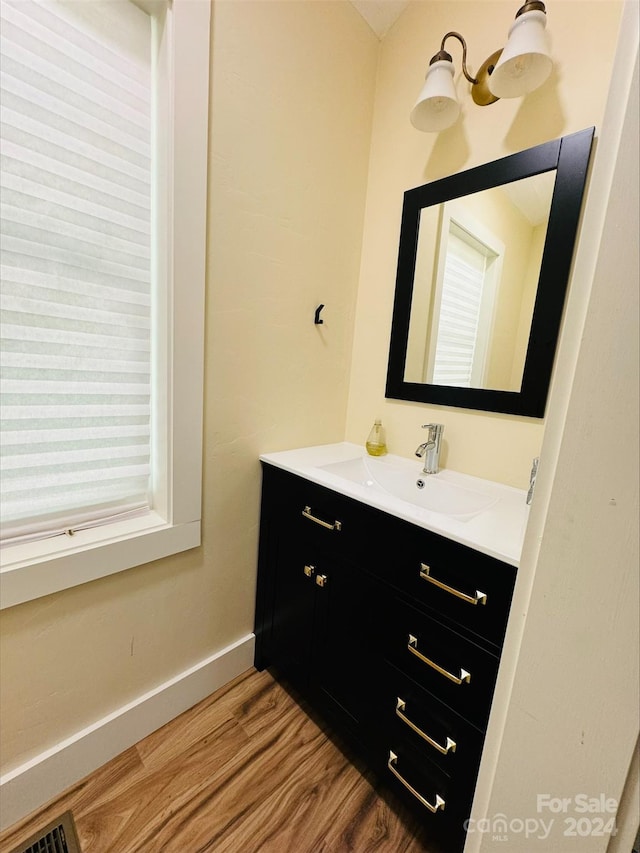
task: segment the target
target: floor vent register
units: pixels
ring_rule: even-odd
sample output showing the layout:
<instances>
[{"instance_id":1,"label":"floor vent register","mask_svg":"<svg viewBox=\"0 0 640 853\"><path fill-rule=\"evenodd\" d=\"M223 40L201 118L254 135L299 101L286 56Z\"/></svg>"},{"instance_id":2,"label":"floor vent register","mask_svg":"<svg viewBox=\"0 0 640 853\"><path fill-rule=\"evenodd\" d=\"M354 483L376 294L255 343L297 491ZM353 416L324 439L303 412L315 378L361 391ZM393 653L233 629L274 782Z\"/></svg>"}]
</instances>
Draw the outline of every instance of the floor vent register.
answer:
<instances>
[{"instance_id":1,"label":"floor vent register","mask_svg":"<svg viewBox=\"0 0 640 853\"><path fill-rule=\"evenodd\" d=\"M54 820L41 830L26 840L10 853L82 853L78 840L74 822L70 810Z\"/></svg>"}]
</instances>

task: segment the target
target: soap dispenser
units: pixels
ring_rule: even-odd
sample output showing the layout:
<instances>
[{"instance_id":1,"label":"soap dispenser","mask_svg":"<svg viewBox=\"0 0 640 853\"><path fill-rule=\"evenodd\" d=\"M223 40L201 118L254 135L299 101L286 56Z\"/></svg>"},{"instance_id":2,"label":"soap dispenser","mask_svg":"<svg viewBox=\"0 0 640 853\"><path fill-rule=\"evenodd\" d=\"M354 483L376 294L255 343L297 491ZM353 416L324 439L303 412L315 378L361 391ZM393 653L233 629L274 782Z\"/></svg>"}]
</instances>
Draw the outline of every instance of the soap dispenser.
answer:
<instances>
[{"instance_id":1,"label":"soap dispenser","mask_svg":"<svg viewBox=\"0 0 640 853\"><path fill-rule=\"evenodd\" d=\"M368 454L372 456L381 456L387 453L386 441L385 436L385 432L380 419L376 419L367 439L365 446Z\"/></svg>"}]
</instances>

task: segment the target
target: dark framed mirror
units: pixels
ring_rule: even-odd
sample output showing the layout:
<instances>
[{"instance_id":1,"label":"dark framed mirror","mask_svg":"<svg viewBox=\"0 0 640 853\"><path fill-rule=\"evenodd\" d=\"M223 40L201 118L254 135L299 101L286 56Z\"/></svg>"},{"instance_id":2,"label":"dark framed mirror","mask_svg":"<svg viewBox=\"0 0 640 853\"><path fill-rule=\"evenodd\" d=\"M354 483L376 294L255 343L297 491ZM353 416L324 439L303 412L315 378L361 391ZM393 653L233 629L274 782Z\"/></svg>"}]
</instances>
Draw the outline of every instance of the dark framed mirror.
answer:
<instances>
[{"instance_id":1,"label":"dark framed mirror","mask_svg":"<svg viewBox=\"0 0 640 853\"><path fill-rule=\"evenodd\" d=\"M543 418L560 328L594 132L591 128L410 190L404 194L386 390L389 398Z\"/></svg>"}]
</instances>

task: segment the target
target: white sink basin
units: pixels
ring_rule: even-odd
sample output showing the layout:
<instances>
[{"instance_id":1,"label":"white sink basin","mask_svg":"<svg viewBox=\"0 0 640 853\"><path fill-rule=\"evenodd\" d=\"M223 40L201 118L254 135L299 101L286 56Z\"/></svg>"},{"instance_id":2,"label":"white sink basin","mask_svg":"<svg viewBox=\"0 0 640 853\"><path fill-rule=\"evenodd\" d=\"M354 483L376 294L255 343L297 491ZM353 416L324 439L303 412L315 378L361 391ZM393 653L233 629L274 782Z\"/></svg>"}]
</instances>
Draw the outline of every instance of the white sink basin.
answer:
<instances>
[{"instance_id":1,"label":"white sink basin","mask_svg":"<svg viewBox=\"0 0 640 853\"><path fill-rule=\"evenodd\" d=\"M414 463L399 457L388 458L359 457L319 466L323 471L371 490L385 493L410 503L417 507L463 521L471 519L495 505L498 501L495 496L470 489L450 481L444 471L434 475L423 475L419 463Z\"/></svg>"}]
</instances>

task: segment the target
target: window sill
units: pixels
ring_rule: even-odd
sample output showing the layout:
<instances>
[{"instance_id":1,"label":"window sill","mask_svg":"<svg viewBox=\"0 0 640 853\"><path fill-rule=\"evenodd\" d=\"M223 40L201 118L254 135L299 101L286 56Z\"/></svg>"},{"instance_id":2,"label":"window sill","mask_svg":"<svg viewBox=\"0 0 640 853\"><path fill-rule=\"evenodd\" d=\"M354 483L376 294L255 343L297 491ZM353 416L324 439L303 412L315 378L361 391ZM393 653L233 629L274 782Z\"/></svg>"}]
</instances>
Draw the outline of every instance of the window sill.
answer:
<instances>
[{"instance_id":1,"label":"window sill","mask_svg":"<svg viewBox=\"0 0 640 853\"><path fill-rule=\"evenodd\" d=\"M141 517L114 523L104 527L78 531L73 537L63 536L52 539L14 545L4 549L0 557L0 609L7 608L196 547L200 545L200 520L171 525L154 512Z\"/></svg>"}]
</instances>

